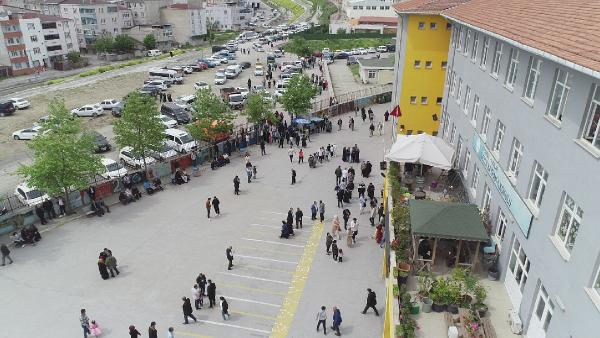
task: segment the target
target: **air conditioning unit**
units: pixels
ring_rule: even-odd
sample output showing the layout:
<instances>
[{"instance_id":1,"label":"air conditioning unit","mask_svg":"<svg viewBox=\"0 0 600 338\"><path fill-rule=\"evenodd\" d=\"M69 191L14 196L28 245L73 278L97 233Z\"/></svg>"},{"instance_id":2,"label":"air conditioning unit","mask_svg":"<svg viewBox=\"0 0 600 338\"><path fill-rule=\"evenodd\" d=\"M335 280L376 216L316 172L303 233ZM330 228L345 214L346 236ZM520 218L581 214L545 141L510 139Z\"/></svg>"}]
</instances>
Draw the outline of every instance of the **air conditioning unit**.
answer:
<instances>
[{"instance_id":1,"label":"air conditioning unit","mask_svg":"<svg viewBox=\"0 0 600 338\"><path fill-rule=\"evenodd\" d=\"M517 334L521 334L522 330L522 322L519 315L518 311L514 310L511 310L508 315L508 321L511 328L512 333Z\"/></svg>"}]
</instances>

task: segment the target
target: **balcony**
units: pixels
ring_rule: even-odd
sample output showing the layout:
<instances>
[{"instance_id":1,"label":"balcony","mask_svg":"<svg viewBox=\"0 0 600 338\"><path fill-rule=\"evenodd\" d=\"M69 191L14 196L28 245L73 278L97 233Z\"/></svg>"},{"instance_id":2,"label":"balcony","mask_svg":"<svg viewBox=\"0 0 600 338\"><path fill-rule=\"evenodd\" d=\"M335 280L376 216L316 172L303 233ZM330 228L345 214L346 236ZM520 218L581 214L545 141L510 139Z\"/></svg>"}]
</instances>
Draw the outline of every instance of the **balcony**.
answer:
<instances>
[{"instance_id":1,"label":"balcony","mask_svg":"<svg viewBox=\"0 0 600 338\"><path fill-rule=\"evenodd\" d=\"M18 38L22 37L22 32L20 31L12 31L10 32L4 32L3 34L5 39L12 38Z\"/></svg>"},{"instance_id":2,"label":"balcony","mask_svg":"<svg viewBox=\"0 0 600 338\"><path fill-rule=\"evenodd\" d=\"M9 45L6 47L8 52L21 50L25 50L25 48L26 48L24 44L16 44L14 45Z\"/></svg>"},{"instance_id":3,"label":"balcony","mask_svg":"<svg viewBox=\"0 0 600 338\"><path fill-rule=\"evenodd\" d=\"M48 46L52 46L61 45L61 39L53 39L51 40L45 40L45 45Z\"/></svg>"},{"instance_id":4,"label":"balcony","mask_svg":"<svg viewBox=\"0 0 600 338\"><path fill-rule=\"evenodd\" d=\"M16 57L10 57L10 60L12 64L16 63L27 62L28 60L28 56L20 56Z\"/></svg>"},{"instance_id":5,"label":"balcony","mask_svg":"<svg viewBox=\"0 0 600 338\"><path fill-rule=\"evenodd\" d=\"M59 34L59 31L55 28L51 28L53 29L43 29L43 31L42 31L44 35L55 35Z\"/></svg>"}]
</instances>

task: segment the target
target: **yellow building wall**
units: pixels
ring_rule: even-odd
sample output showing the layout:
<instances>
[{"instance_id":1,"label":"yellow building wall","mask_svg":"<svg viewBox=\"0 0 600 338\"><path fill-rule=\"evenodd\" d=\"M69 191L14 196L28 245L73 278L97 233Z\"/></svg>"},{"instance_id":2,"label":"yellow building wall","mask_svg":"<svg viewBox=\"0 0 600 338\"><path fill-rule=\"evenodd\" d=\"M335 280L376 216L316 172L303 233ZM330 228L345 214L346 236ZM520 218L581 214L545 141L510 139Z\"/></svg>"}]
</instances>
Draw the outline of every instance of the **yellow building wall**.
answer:
<instances>
[{"instance_id":1,"label":"yellow building wall","mask_svg":"<svg viewBox=\"0 0 600 338\"><path fill-rule=\"evenodd\" d=\"M407 15L408 27L403 32L402 40L406 41L404 58L399 66L403 67L402 83L400 88L399 104L402 115L398 122L398 133L407 134L410 130L414 135L420 131L430 134L437 133L441 116L441 104L436 103L438 97L443 97L446 69L442 68L442 63L447 61L451 30L447 29L447 20L438 15ZM421 97L427 97L427 104L421 104ZM415 60L419 60L421 64L419 68L415 68ZM425 22L424 29L419 29L419 22ZM426 61L431 61L432 65L430 69L426 67ZM416 103L411 104L411 96L416 96ZM436 23L436 29L430 29L430 23ZM438 119L432 118L435 113Z\"/></svg>"}]
</instances>

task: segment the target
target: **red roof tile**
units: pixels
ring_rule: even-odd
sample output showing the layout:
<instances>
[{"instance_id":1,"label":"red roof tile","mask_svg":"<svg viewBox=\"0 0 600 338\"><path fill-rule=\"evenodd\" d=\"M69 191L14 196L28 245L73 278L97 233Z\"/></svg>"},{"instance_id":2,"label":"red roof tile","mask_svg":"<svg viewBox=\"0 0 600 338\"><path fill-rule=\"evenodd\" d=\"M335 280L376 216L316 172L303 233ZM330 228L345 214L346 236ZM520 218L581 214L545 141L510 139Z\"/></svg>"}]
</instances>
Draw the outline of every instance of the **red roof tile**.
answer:
<instances>
[{"instance_id":1,"label":"red roof tile","mask_svg":"<svg viewBox=\"0 0 600 338\"><path fill-rule=\"evenodd\" d=\"M443 11L447 9L451 8L469 1L471 0L408 0L406 1L402 1L398 3L393 6L397 13L411 13L434 14L439 14Z\"/></svg>"},{"instance_id":2,"label":"red roof tile","mask_svg":"<svg viewBox=\"0 0 600 338\"><path fill-rule=\"evenodd\" d=\"M198 6L192 5L185 3L178 3L170 6L169 7L169 8L174 9L184 10L191 9L200 9L200 7Z\"/></svg>"},{"instance_id":3,"label":"red roof tile","mask_svg":"<svg viewBox=\"0 0 600 338\"><path fill-rule=\"evenodd\" d=\"M392 24L395 26L398 22L398 18L396 17L388 17L368 16L360 16L357 21L361 24L377 23L378 24Z\"/></svg>"}]
</instances>

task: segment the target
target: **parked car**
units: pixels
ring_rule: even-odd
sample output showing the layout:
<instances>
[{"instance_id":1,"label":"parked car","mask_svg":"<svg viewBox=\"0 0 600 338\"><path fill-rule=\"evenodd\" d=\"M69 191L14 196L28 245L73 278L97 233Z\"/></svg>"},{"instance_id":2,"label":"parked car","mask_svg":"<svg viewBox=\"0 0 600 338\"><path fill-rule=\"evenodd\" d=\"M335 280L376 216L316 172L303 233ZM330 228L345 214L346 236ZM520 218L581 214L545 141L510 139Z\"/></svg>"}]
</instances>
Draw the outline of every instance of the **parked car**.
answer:
<instances>
[{"instance_id":1,"label":"parked car","mask_svg":"<svg viewBox=\"0 0 600 338\"><path fill-rule=\"evenodd\" d=\"M280 49L278 49L273 52L276 58L279 58L283 57L284 53L284 51Z\"/></svg>"},{"instance_id":2,"label":"parked car","mask_svg":"<svg viewBox=\"0 0 600 338\"><path fill-rule=\"evenodd\" d=\"M102 101L101 100L100 105L101 107L106 110L110 110L118 105L120 102L115 99L106 99Z\"/></svg>"},{"instance_id":3,"label":"parked car","mask_svg":"<svg viewBox=\"0 0 600 338\"><path fill-rule=\"evenodd\" d=\"M197 148L198 144L188 133L182 130L176 129L166 129L165 132L166 144L170 146L177 151L181 153L187 153L192 151Z\"/></svg>"},{"instance_id":4,"label":"parked car","mask_svg":"<svg viewBox=\"0 0 600 338\"><path fill-rule=\"evenodd\" d=\"M367 50L364 48L359 48L357 49L358 53L358 54L363 55L364 55L368 54Z\"/></svg>"},{"instance_id":5,"label":"parked car","mask_svg":"<svg viewBox=\"0 0 600 338\"><path fill-rule=\"evenodd\" d=\"M151 156L157 160L158 161L163 161L173 157L177 156L178 152L174 150L172 146L168 145L165 140L163 143L162 149L159 151L155 151L151 152Z\"/></svg>"},{"instance_id":6,"label":"parked car","mask_svg":"<svg viewBox=\"0 0 600 338\"><path fill-rule=\"evenodd\" d=\"M25 109L29 107L30 106L30 102L28 100L21 98L12 98L8 100L12 102L15 109Z\"/></svg>"},{"instance_id":7,"label":"parked car","mask_svg":"<svg viewBox=\"0 0 600 338\"><path fill-rule=\"evenodd\" d=\"M160 89L161 91L165 91L167 90L169 86L168 85L165 81L161 80L149 80L144 82L146 83L144 84L151 86L153 86Z\"/></svg>"},{"instance_id":8,"label":"parked car","mask_svg":"<svg viewBox=\"0 0 600 338\"><path fill-rule=\"evenodd\" d=\"M16 110L12 101L0 101L0 116L4 117L5 116L12 115Z\"/></svg>"},{"instance_id":9,"label":"parked car","mask_svg":"<svg viewBox=\"0 0 600 338\"><path fill-rule=\"evenodd\" d=\"M122 115L123 109L124 111L125 102L119 102L118 104L111 109L111 114L115 117L121 117Z\"/></svg>"},{"instance_id":10,"label":"parked car","mask_svg":"<svg viewBox=\"0 0 600 338\"><path fill-rule=\"evenodd\" d=\"M161 114L166 115L172 118L178 122L176 123L182 124L186 124L190 122L190 117L185 111L185 109L172 102L163 103L161 107Z\"/></svg>"},{"instance_id":11,"label":"parked car","mask_svg":"<svg viewBox=\"0 0 600 338\"><path fill-rule=\"evenodd\" d=\"M248 91L247 87L239 87L235 88L236 91L237 92L242 95L244 99L247 99L248 93L249 95L249 89Z\"/></svg>"},{"instance_id":12,"label":"parked car","mask_svg":"<svg viewBox=\"0 0 600 338\"><path fill-rule=\"evenodd\" d=\"M243 69L247 69L251 67L251 63L249 62L240 62L239 64L242 68Z\"/></svg>"},{"instance_id":13,"label":"parked car","mask_svg":"<svg viewBox=\"0 0 600 338\"><path fill-rule=\"evenodd\" d=\"M369 47L367 50L368 53L376 53L377 51L375 47Z\"/></svg>"},{"instance_id":14,"label":"parked car","mask_svg":"<svg viewBox=\"0 0 600 338\"><path fill-rule=\"evenodd\" d=\"M152 164L157 161L153 157L147 156L144 159L142 156L138 156L133 154L133 147L127 146L120 150L119 155L119 160L123 165L127 165L136 168L142 168L145 161L146 165Z\"/></svg>"},{"instance_id":15,"label":"parked car","mask_svg":"<svg viewBox=\"0 0 600 338\"><path fill-rule=\"evenodd\" d=\"M192 64L184 66L190 69L194 72L199 72L203 70L203 66L199 64Z\"/></svg>"},{"instance_id":16,"label":"parked car","mask_svg":"<svg viewBox=\"0 0 600 338\"><path fill-rule=\"evenodd\" d=\"M229 94L229 104L231 108L236 109L243 109L246 100L243 94L239 93Z\"/></svg>"},{"instance_id":17,"label":"parked car","mask_svg":"<svg viewBox=\"0 0 600 338\"><path fill-rule=\"evenodd\" d=\"M395 52L396 50L396 45L394 44L388 44L387 46L386 44L387 51L390 52Z\"/></svg>"},{"instance_id":18,"label":"parked car","mask_svg":"<svg viewBox=\"0 0 600 338\"><path fill-rule=\"evenodd\" d=\"M148 50L146 54L147 56L151 57L155 56L159 56L162 55L162 51L160 50L155 49L151 50Z\"/></svg>"},{"instance_id":19,"label":"parked car","mask_svg":"<svg viewBox=\"0 0 600 338\"><path fill-rule=\"evenodd\" d=\"M194 83L194 88L195 90L204 89L209 89L210 87L208 83L201 81L199 81Z\"/></svg>"},{"instance_id":20,"label":"parked car","mask_svg":"<svg viewBox=\"0 0 600 338\"><path fill-rule=\"evenodd\" d=\"M387 47L385 46L378 46L377 48L377 52L378 52L382 53L387 52Z\"/></svg>"},{"instance_id":21,"label":"parked car","mask_svg":"<svg viewBox=\"0 0 600 338\"><path fill-rule=\"evenodd\" d=\"M104 114L102 107L98 103L96 104L85 105L81 107L71 110L72 115L75 117L83 117L85 116L96 117Z\"/></svg>"},{"instance_id":22,"label":"parked car","mask_svg":"<svg viewBox=\"0 0 600 338\"><path fill-rule=\"evenodd\" d=\"M254 75L257 76L263 76L264 74L264 67L261 65L257 65L255 66Z\"/></svg>"},{"instance_id":23,"label":"parked car","mask_svg":"<svg viewBox=\"0 0 600 338\"><path fill-rule=\"evenodd\" d=\"M12 133L12 136L14 140L31 140L37 136L42 127L40 126L32 126L32 127L19 130L16 131Z\"/></svg>"},{"instance_id":24,"label":"parked car","mask_svg":"<svg viewBox=\"0 0 600 338\"><path fill-rule=\"evenodd\" d=\"M36 187L31 187L26 183L20 183L15 189L15 194L19 200L24 204L28 206L34 206L39 204L43 202L44 200L50 198L47 194L40 191Z\"/></svg>"},{"instance_id":25,"label":"parked car","mask_svg":"<svg viewBox=\"0 0 600 338\"><path fill-rule=\"evenodd\" d=\"M217 85L223 85L226 83L227 79L227 78L225 74L226 73L218 72L215 75L214 84Z\"/></svg>"},{"instance_id":26,"label":"parked car","mask_svg":"<svg viewBox=\"0 0 600 338\"><path fill-rule=\"evenodd\" d=\"M89 130L84 133L90 136L95 147L95 151L97 152L101 152L108 151L112 148L106 137L96 131L92 130Z\"/></svg>"},{"instance_id":27,"label":"parked car","mask_svg":"<svg viewBox=\"0 0 600 338\"><path fill-rule=\"evenodd\" d=\"M177 124L178 124L177 121L168 116L160 114L158 117L161 122L165 128L165 129L170 128L176 128Z\"/></svg>"},{"instance_id":28,"label":"parked car","mask_svg":"<svg viewBox=\"0 0 600 338\"><path fill-rule=\"evenodd\" d=\"M112 159L106 158L101 158L101 163L104 168L102 173L100 173L101 176L107 179L119 178L125 176L127 173L127 169L120 163Z\"/></svg>"},{"instance_id":29,"label":"parked car","mask_svg":"<svg viewBox=\"0 0 600 338\"><path fill-rule=\"evenodd\" d=\"M159 87L149 85L145 85L137 91L141 94L153 96L157 96L160 91L161 91Z\"/></svg>"},{"instance_id":30,"label":"parked car","mask_svg":"<svg viewBox=\"0 0 600 338\"><path fill-rule=\"evenodd\" d=\"M182 69L185 74L192 74L194 70L190 67L186 66L182 66Z\"/></svg>"},{"instance_id":31,"label":"parked car","mask_svg":"<svg viewBox=\"0 0 600 338\"><path fill-rule=\"evenodd\" d=\"M341 52L337 54L336 53L334 59L346 59L351 55L345 52Z\"/></svg>"},{"instance_id":32,"label":"parked car","mask_svg":"<svg viewBox=\"0 0 600 338\"><path fill-rule=\"evenodd\" d=\"M358 58L354 56L349 56L347 60L347 65L359 64L358 63Z\"/></svg>"}]
</instances>

